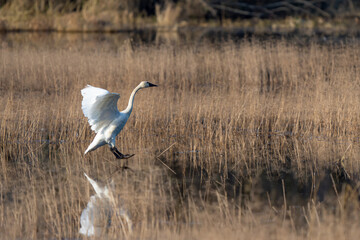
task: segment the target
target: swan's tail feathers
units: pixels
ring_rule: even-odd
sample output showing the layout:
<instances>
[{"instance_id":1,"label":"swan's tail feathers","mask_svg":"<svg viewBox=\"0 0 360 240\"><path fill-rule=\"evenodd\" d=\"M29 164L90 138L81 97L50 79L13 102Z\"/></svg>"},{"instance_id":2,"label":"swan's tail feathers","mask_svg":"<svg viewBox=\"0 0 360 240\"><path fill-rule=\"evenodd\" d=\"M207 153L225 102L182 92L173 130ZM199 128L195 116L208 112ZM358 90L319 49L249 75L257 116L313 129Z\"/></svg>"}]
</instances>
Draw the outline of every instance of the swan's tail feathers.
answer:
<instances>
[{"instance_id":1,"label":"swan's tail feathers","mask_svg":"<svg viewBox=\"0 0 360 240\"><path fill-rule=\"evenodd\" d=\"M93 147L92 144L90 144L86 150L85 149L84 155L89 152L95 150L91 148Z\"/></svg>"},{"instance_id":2,"label":"swan's tail feathers","mask_svg":"<svg viewBox=\"0 0 360 240\"><path fill-rule=\"evenodd\" d=\"M89 147L85 150L84 155L89 152L92 151L91 146L90 144Z\"/></svg>"},{"instance_id":3,"label":"swan's tail feathers","mask_svg":"<svg viewBox=\"0 0 360 240\"><path fill-rule=\"evenodd\" d=\"M85 154L94 150L106 144L106 142L102 140L99 140L99 138L97 135L91 144L90 144L84 153Z\"/></svg>"}]
</instances>

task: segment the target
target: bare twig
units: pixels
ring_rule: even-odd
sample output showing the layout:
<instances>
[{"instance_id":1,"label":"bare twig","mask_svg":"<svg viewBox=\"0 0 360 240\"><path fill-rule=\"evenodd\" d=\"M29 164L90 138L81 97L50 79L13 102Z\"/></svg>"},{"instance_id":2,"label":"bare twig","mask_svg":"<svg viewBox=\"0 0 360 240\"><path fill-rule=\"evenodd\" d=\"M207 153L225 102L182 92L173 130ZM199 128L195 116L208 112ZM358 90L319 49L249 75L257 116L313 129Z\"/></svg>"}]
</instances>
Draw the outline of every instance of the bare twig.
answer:
<instances>
[{"instance_id":1,"label":"bare twig","mask_svg":"<svg viewBox=\"0 0 360 240\"><path fill-rule=\"evenodd\" d=\"M162 152L156 157L158 158L159 157L167 151L174 145L177 143L175 142L172 144Z\"/></svg>"},{"instance_id":2,"label":"bare twig","mask_svg":"<svg viewBox=\"0 0 360 240\"><path fill-rule=\"evenodd\" d=\"M321 2L326 2L321 0L318 1L302 0L280 1L260 6L244 3L240 1L236 2L232 1L212 1L198 0L207 6L212 9L216 9L224 11L241 16L252 17L261 17L265 15L274 16L278 12L285 12L289 14L294 12L298 12L303 13L309 15L314 15L316 14L325 17L331 17L331 13L315 5ZM214 15L213 11L210 12ZM350 2L348 6L351 6Z\"/></svg>"},{"instance_id":3,"label":"bare twig","mask_svg":"<svg viewBox=\"0 0 360 240\"><path fill-rule=\"evenodd\" d=\"M251 12L238 9L237 9L223 5L213 4L212 7L220 10L223 10L234 13L245 16L253 16L256 15L251 13Z\"/></svg>"},{"instance_id":4,"label":"bare twig","mask_svg":"<svg viewBox=\"0 0 360 240\"><path fill-rule=\"evenodd\" d=\"M159 161L167 168L173 173L176 175L177 175L175 171L173 170L167 165L157 157L158 162Z\"/></svg>"},{"instance_id":5,"label":"bare twig","mask_svg":"<svg viewBox=\"0 0 360 240\"><path fill-rule=\"evenodd\" d=\"M175 142L172 144L157 156L156 157L157 160L159 161L167 168L173 173L176 175L176 172L173 170L166 164L162 161L161 160L159 157L167 151L173 146L177 143Z\"/></svg>"},{"instance_id":6,"label":"bare twig","mask_svg":"<svg viewBox=\"0 0 360 240\"><path fill-rule=\"evenodd\" d=\"M304 6L308 6L310 8L314 10L321 15L325 17L330 17L330 14L324 11L318 7L317 7L310 2L311 1L299 0L295 0L294 2L300 3L304 5Z\"/></svg>"},{"instance_id":7,"label":"bare twig","mask_svg":"<svg viewBox=\"0 0 360 240\"><path fill-rule=\"evenodd\" d=\"M210 12L212 16L216 16L217 12L209 3L203 0L197 0L204 8Z\"/></svg>"},{"instance_id":8,"label":"bare twig","mask_svg":"<svg viewBox=\"0 0 360 240\"><path fill-rule=\"evenodd\" d=\"M331 173L330 175L332 182L335 193L337 197L338 202L340 207L341 210L342 208L342 206L339 196L336 186L334 179Z\"/></svg>"},{"instance_id":9,"label":"bare twig","mask_svg":"<svg viewBox=\"0 0 360 240\"><path fill-rule=\"evenodd\" d=\"M283 224L284 222L286 217L287 207L286 197L285 188L284 181L283 179L281 180L282 182L283 195L284 201L284 209Z\"/></svg>"}]
</instances>

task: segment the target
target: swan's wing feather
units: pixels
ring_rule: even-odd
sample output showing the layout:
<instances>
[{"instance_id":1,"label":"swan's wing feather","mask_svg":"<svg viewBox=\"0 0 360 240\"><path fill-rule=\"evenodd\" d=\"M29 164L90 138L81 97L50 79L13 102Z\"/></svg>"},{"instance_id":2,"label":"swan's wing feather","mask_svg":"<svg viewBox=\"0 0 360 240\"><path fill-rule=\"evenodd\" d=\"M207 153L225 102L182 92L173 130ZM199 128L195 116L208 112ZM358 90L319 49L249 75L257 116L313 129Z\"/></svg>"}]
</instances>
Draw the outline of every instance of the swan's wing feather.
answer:
<instances>
[{"instance_id":1,"label":"swan's wing feather","mask_svg":"<svg viewBox=\"0 0 360 240\"><path fill-rule=\"evenodd\" d=\"M101 129L105 126L107 126L120 114L117 108L117 102L120 96L119 94L115 93L111 93L107 90L95 87L89 85L80 91L83 97L82 104L82 109L84 114L88 119L89 124L91 125L91 129L97 133Z\"/></svg>"}]
</instances>

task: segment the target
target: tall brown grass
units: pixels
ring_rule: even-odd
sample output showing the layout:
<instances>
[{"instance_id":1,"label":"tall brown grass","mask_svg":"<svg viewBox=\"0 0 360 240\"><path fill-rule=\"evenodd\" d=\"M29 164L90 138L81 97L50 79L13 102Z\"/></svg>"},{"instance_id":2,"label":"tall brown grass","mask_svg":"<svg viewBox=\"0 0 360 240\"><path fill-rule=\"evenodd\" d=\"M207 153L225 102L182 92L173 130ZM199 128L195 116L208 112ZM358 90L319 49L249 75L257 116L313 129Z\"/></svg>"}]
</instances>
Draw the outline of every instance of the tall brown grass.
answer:
<instances>
[{"instance_id":1,"label":"tall brown grass","mask_svg":"<svg viewBox=\"0 0 360 240\"><path fill-rule=\"evenodd\" d=\"M115 52L99 48L91 50L78 49L66 50L58 49L0 48L0 89L1 93L0 142L0 235L2 239L77 238L80 226L79 217L93 192L82 172L106 182L113 179L124 206L131 213L134 229L130 238L171 239L207 238L298 239L349 239L359 235L359 209L357 204L356 187L359 174L360 86L359 82L360 49L357 43L326 46L313 43L302 47L283 41L260 42L254 40L218 45L207 44L195 46L140 46L133 48L126 45ZM83 152L94 136L81 111L81 88L89 84L120 93L119 110L125 108L130 92L139 82L145 80L158 84L159 88L140 91L136 97L134 111L116 143L121 152L137 154L126 162L117 162L106 146L84 156ZM108 229L108 238L115 239L124 236L120 229ZM311 190L303 192L306 196L296 195L296 188L304 187L310 178ZM345 172L351 181L350 190L339 183ZM326 185L329 202L318 198ZM126 163L132 170L122 171L117 168ZM355 192L352 198L345 194ZM348 207L357 211L345 211Z\"/></svg>"}]
</instances>

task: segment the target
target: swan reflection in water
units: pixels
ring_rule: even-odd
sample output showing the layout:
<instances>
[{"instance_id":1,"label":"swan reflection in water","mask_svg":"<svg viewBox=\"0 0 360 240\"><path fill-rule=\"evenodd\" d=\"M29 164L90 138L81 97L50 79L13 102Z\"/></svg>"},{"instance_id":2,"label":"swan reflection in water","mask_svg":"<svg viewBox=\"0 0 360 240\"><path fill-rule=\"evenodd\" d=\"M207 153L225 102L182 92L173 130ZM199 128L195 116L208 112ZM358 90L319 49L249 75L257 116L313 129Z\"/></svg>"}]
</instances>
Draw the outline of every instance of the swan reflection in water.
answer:
<instances>
[{"instance_id":1,"label":"swan reflection in water","mask_svg":"<svg viewBox=\"0 0 360 240\"><path fill-rule=\"evenodd\" d=\"M88 236L100 236L107 233L108 229L112 226L116 229L122 230L124 235L126 236L132 232L132 222L126 210L121 207L120 201L116 201L114 197L114 183L112 180L109 185L102 184L92 179L85 173L84 174L94 189L96 193L95 195L91 196L86 208L82 212L80 220L81 226L79 233Z\"/></svg>"}]
</instances>

